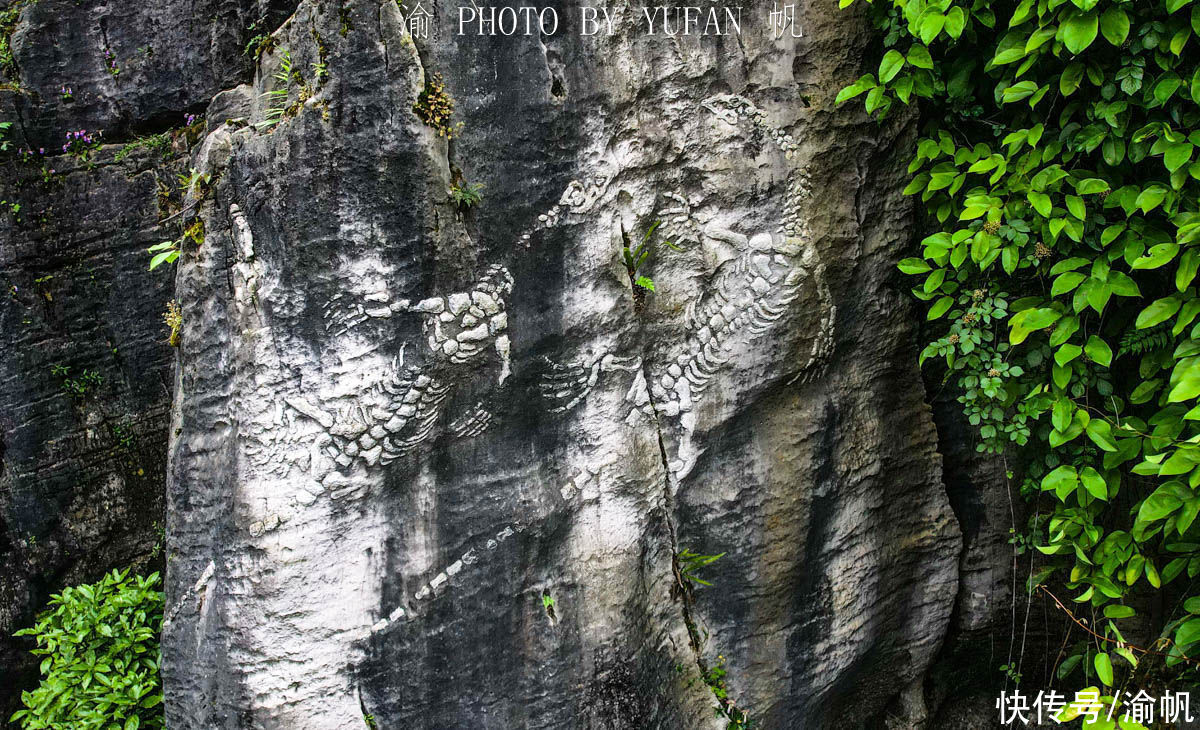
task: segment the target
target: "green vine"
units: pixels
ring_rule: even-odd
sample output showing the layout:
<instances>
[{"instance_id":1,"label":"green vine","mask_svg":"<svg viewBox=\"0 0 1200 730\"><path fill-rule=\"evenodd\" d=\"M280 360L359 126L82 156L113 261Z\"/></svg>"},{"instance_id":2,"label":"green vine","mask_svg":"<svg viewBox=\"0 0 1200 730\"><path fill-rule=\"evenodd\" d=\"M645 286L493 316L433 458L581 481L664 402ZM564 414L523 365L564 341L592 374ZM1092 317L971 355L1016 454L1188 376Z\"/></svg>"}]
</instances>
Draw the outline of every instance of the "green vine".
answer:
<instances>
[{"instance_id":1,"label":"green vine","mask_svg":"<svg viewBox=\"0 0 1200 730\"><path fill-rule=\"evenodd\" d=\"M900 261L900 270L918 279L912 295L928 303L927 318L937 338L922 351L922 362L942 362L968 418L978 429L980 451L1013 455L1026 497L1036 502L1029 539L1046 561L1030 575L1030 590L1050 581L1067 587L1091 631L1063 664L1116 689L1131 680L1180 681L1196 678L1200 653L1200 439L1200 297L1195 279L1200 263L1200 29L1200 5L1188 0L1119 1L1113 0L877 0L868 12L884 36L878 68L838 93L837 103L865 94L866 111L878 117L920 99L922 120L905 193L921 198L927 227L918 255ZM1121 631L1150 627L1150 646L1142 650L1127 642ZM1165 606L1161 615L1133 617L1150 593Z\"/></svg>"}]
</instances>

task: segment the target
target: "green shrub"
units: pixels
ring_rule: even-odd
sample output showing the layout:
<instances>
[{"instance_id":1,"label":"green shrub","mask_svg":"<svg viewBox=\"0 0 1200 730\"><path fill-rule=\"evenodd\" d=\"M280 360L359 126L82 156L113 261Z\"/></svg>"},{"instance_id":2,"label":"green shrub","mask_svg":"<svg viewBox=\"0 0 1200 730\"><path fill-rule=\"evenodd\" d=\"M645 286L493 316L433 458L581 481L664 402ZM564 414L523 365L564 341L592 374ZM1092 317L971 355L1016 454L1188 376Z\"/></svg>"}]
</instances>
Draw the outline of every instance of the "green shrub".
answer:
<instances>
[{"instance_id":1,"label":"green shrub","mask_svg":"<svg viewBox=\"0 0 1200 730\"><path fill-rule=\"evenodd\" d=\"M128 730L164 727L159 669L159 635L163 613L163 595L158 589L158 572L145 577L129 576L129 570L112 572L95 584L67 588L52 597L47 609L40 614L34 627L16 632L18 636L35 636L38 646L32 653L43 658L40 667L42 682L31 692L21 693L24 706L9 719L25 730L46 728L80 730Z\"/></svg>"},{"instance_id":2,"label":"green shrub","mask_svg":"<svg viewBox=\"0 0 1200 730\"><path fill-rule=\"evenodd\" d=\"M979 434L978 450L1007 456L1024 495L1037 505L1020 545L1033 545L1038 564L1029 566L1029 590L1050 579L1067 587L1092 636L1074 646L1073 655L1060 665L1060 677L1078 668L1111 688L1161 672L1183 682L1200 664L1200 424L1200 91L1200 4L1189 0L877 0L868 10L882 34L878 68L837 94L838 103L863 94L867 113L881 115L920 99L922 114L906 193L921 198L927 236L899 269L918 279L912 295L927 303L932 340L921 361L938 362ZM1146 649L1125 641L1121 623L1158 602Z\"/></svg>"}]
</instances>

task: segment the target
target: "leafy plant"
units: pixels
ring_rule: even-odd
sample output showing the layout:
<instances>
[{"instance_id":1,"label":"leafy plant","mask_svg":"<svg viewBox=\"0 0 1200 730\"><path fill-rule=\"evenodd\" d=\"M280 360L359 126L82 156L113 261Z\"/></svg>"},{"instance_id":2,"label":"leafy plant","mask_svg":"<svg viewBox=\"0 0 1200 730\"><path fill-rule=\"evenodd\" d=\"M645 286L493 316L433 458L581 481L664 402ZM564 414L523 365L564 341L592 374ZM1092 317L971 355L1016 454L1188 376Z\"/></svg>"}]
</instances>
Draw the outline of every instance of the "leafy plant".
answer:
<instances>
[{"instance_id":1,"label":"leafy plant","mask_svg":"<svg viewBox=\"0 0 1200 730\"><path fill-rule=\"evenodd\" d=\"M202 173L195 168L191 168L188 173L178 175L179 189L184 193L189 193L195 188L198 193L198 198L202 196L212 181L212 177L210 173Z\"/></svg>"},{"instance_id":2,"label":"leafy plant","mask_svg":"<svg viewBox=\"0 0 1200 730\"><path fill-rule=\"evenodd\" d=\"M21 222L22 218L20 214L23 205L16 201L10 201L5 199L0 201L0 207L6 208L12 216L15 221Z\"/></svg>"},{"instance_id":3,"label":"leafy plant","mask_svg":"<svg viewBox=\"0 0 1200 730\"><path fill-rule=\"evenodd\" d=\"M1200 600L1194 580L1200 572L1200 291L1200 44L1200 4L1179 0L1137 3L1093 0L1013 0L999 4L980 0L876 0L869 11L884 39L879 66L837 94L837 103L865 94L865 111L882 118L894 107L922 99L922 121L905 193L920 196L928 231L917 255L899 262L900 271L919 278L912 295L925 302L936 338L921 354L922 361L941 361L986 452L1014 454L1022 492L1038 504L1027 530L1046 563L1030 573L1030 590L1054 577L1097 619L1076 622L1089 636L1062 665L1067 673L1081 666L1108 686L1121 686L1122 675L1163 665L1178 678L1200 668ZM1169 599L1155 646L1142 648L1126 642L1119 625L1135 614L1136 596L1157 592Z\"/></svg>"},{"instance_id":4,"label":"leafy plant","mask_svg":"<svg viewBox=\"0 0 1200 730\"><path fill-rule=\"evenodd\" d=\"M0 10L0 74L14 81L17 77L17 69L11 47L10 41L22 9L35 0L16 0Z\"/></svg>"},{"instance_id":5,"label":"leafy plant","mask_svg":"<svg viewBox=\"0 0 1200 730\"><path fill-rule=\"evenodd\" d=\"M460 183L452 184L449 189L449 193L453 202L460 208L469 208L478 204L483 200L482 191L485 186L481 183L468 183L464 181Z\"/></svg>"},{"instance_id":6,"label":"leafy plant","mask_svg":"<svg viewBox=\"0 0 1200 730\"><path fill-rule=\"evenodd\" d=\"M724 655L719 655L716 664L708 668L701 667L701 681L708 686L718 704L713 709L716 717L726 719L726 730L750 730L754 725L747 710L738 707L734 701L729 695L726 678L728 673L725 667L726 661ZM689 686L696 680L694 678L688 682Z\"/></svg>"},{"instance_id":7,"label":"leafy plant","mask_svg":"<svg viewBox=\"0 0 1200 730\"><path fill-rule=\"evenodd\" d=\"M137 149L145 149L161 153L170 149L172 137L171 132L164 132L159 134L141 137L124 145L113 157L113 162L120 162Z\"/></svg>"},{"instance_id":8,"label":"leafy plant","mask_svg":"<svg viewBox=\"0 0 1200 730\"><path fill-rule=\"evenodd\" d=\"M680 577L694 584L711 587L712 583L698 577L695 572L703 567L711 564L725 555L726 553L714 555L704 555L695 553L686 548L677 555Z\"/></svg>"},{"instance_id":9,"label":"leafy plant","mask_svg":"<svg viewBox=\"0 0 1200 730\"><path fill-rule=\"evenodd\" d=\"M41 684L33 691L21 693L24 707L9 718L25 730L52 728L133 730L164 727L159 666L159 637L163 612L163 595L158 589L159 575L131 576L128 570L112 572L95 584L67 588L52 596L48 607L38 617L35 626L15 632L17 636L32 636L38 642L32 653L40 657Z\"/></svg>"},{"instance_id":10,"label":"leafy plant","mask_svg":"<svg viewBox=\"0 0 1200 730\"><path fill-rule=\"evenodd\" d=\"M436 130L439 136L449 139L454 137L461 128L461 124L456 125L451 122L454 106L454 102L446 90L442 77L438 74L427 75L425 85L413 107L413 111L424 124Z\"/></svg>"},{"instance_id":11,"label":"leafy plant","mask_svg":"<svg viewBox=\"0 0 1200 730\"><path fill-rule=\"evenodd\" d=\"M269 104L264 116L264 120L255 125L257 129L264 130L272 128L285 118L298 112L301 102L288 103L292 85L303 87L303 79L299 72L293 68L289 50L285 49L281 54L280 67L272 76L280 87L267 92L261 95L269 100Z\"/></svg>"},{"instance_id":12,"label":"leafy plant","mask_svg":"<svg viewBox=\"0 0 1200 730\"><path fill-rule=\"evenodd\" d=\"M640 288L652 292L656 291L654 281L648 277L639 274L640 268L651 258L654 240L654 234L662 222L654 222L643 236L642 240L635 246L631 246L627 234L622 230L624 245L622 252L622 258L627 270L630 280L635 288ZM682 249L668 241L663 240L662 244L677 251Z\"/></svg>"},{"instance_id":13,"label":"leafy plant","mask_svg":"<svg viewBox=\"0 0 1200 730\"><path fill-rule=\"evenodd\" d=\"M149 270L153 270L163 263L174 263L178 258L181 252L182 239L164 241L147 248L147 252L153 254L149 266Z\"/></svg>"},{"instance_id":14,"label":"leafy plant","mask_svg":"<svg viewBox=\"0 0 1200 730\"><path fill-rule=\"evenodd\" d=\"M62 387L66 393L77 399L83 399L90 393L103 384L103 376L96 372L85 368L78 378L70 378L70 367L52 363L50 367L51 374L63 378Z\"/></svg>"},{"instance_id":15,"label":"leafy plant","mask_svg":"<svg viewBox=\"0 0 1200 730\"><path fill-rule=\"evenodd\" d=\"M163 316L164 322L169 329L168 344L173 347L179 347L183 319L180 306L177 300L173 299L168 302L166 311Z\"/></svg>"},{"instance_id":16,"label":"leafy plant","mask_svg":"<svg viewBox=\"0 0 1200 730\"><path fill-rule=\"evenodd\" d=\"M265 53L269 53L276 46L276 40L274 36L269 34L257 34L249 39L243 51L244 55L249 56L253 56L256 60Z\"/></svg>"},{"instance_id":17,"label":"leafy plant","mask_svg":"<svg viewBox=\"0 0 1200 730\"><path fill-rule=\"evenodd\" d=\"M556 607L556 600L547 592L543 592L541 597L543 608L552 625L557 622Z\"/></svg>"},{"instance_id":18,"label":"leafy plant","mask_svg":"<svg viewBox=\"0 0 1200 730\"><path fill-rule=\"evenodd\" d=\"M106 69L111 76L116 77L120 76L121 70L117 62L116 57L112 50L106 47L103 52L105 65Z\"/></svg>"},{"instance_id":19,"label":"leafy plant","mask_svg":"<svg viewBox=\"0 0 1200 730\"><path fill-rule=\"evenodd\" d=\"M63 152L90 163L95 152L101 148L102 131L89 132L86 128L65 133L66 141L62 147Z\"/></svg>"},{"instance_id":20,"label":"leafy plant","mask_svg":"<svg viewBox=\"0 0 1200 730\"><path fill-rule=\"evenodd\" d=\"M179 257L182 251L184 243L190 240L197 246L202 245L204 238L203 220L195 217L178 239L164 241L147 248L147 252L153 254L149 266L150 271L165 263L174 263ZM185 183L184 188L188 189L191 183Z\"/></svg>"}]
</instances>

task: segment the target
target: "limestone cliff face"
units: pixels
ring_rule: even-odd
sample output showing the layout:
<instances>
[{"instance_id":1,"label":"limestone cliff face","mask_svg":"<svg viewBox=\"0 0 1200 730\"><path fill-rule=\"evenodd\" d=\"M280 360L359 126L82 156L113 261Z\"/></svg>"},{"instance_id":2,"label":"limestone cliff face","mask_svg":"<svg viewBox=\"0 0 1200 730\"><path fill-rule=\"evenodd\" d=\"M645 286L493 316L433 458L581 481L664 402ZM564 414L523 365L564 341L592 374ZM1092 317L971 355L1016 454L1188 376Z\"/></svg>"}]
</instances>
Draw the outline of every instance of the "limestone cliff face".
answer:
<instances>
[{"instance_id":1,"label":"limestone cliff face","mask_svg":"<svg viewBox=\"0 0 1200 730\"><path fill-rule=\"evenodd\" d=\"M49 592L122 565L151 566L167 471L167 621L163 637L168 720L173 728L362 728L367 714L382 728L724 728L703 675L723 668L730 696L765 728L919 726L926 714L920 684L948 632L954 601L988 593L990 543L962 555L915 359L913 315L891 272L911 229L894 150L908 142L903 122L884 129L832 106L833 91L861 73L866 27L824 1L800 6L801 38L773 38L765 9L745 3L740 36L647 37L640 4L609 8L614 32L582 36L577 5L558 3L559 30L541 38L456 36L458 2L423 2L434 15L430 39L410 37L396 3L39 0L25 4L10 37L15 60L0 108L17 145L48 152L7 167L0 197L23 205L0 224L0 557L0 634L28 625ZM160 318L173 282L146 269L146 248L186 229L203 232L203 244L186 243L174 286L186 322L176 363ZM425 124L413 108L439 78L455 103L450 141ZM122 145L181 125L185 112L205 119L201 134L174 136L174 156ZM34 668L20 643L0 640L0 672L27 688ZM104 131L104 144L85 160L56 153L66 130ZM654 292L633 286L623 255L658 221L650 255L634 276L653 280ZM688 581L682 551L725 555ZM483 183L481 204L456 206L449 187ZM985 631L990 604L964 618L962 629Z\"/></svg>"},{"instance_id":2,"label":"limestone cliff face","mask_svg":"<svg viewBox=\"0 0 1200 730\"><path fill-rule=\"evenodd\" d=\"M143 160L89 172L73 160L58 159L55 180L46 184L32 172L7 179L0 187L0 198L20 204L20 213L0 223L0 399L0 631L0 713L6 721L21 690L36 684L37 660L27 651L32 642L12 639L13 632L29 625L51 594L66 585L94 580L112 567L147 567L162 533L166 437L170 400L171 349L166 346L161 314L169 295L169 278L147 274L143 247L152 243L156 218L154 171Z\"/></svg>"},{"instance_id":3,"label":"limestone cliff face","mask_svg":"<svg viewBox=\"0 0 1200 730\"><path fill-rule=\"evenodd\" d=\"M12 638L62 586L94 581L109 569L130 567L145 572L161 568L166 451L174 359L161 318L174 285L164 269L148 273L145 248L177 235L176 222L159 223L169 213L179 174L188 168L186 146L122 149L136 138L183 126L186 111L203 111L214 93L251 77L253 60L241 53L256 21L278 24L290 11L255 2L108 2L104 0L22 0L2 6L18 9L14 23L0 26L13 58L0 65L0 121L9 124L0 136L8 148L0 152L0 329L0 564L0 725L6 726L20 692L37 684L37 660L28 653L32 640ZM78 156L63 153L66 134L82 130L96 139L98 149Z\"/></svg>"},{"instance_id":4,"label":"limestone cliff face","mask_svg":"<svg viewBox=\"0 0 1200 730\"><path fill-rule=\"evenodd\" d=\"M767 727L821 727L924 716L919 683L945 632L955 597L960 539L942 484L933 428L914 361L910 310L888 281L897 249L911 234L891 152L901 128L883 132L831 107L831 90L856 75L860 25L820 2L802 9L803 39L772 39L762 8L748 8L741 37L647 38L639 28L640 7L614 8L615 34L581 37L570 5L554 37L456 37L452 2L437 2L431 39L409 37L395 3L333 4L303 1L277 31L253 82L216 98L195 166L213 181L193 191L206 242L180 259L178 294L185 315L169 468L168 624L165 633L168 716L173 728L359 728L367 714L384 727L715 727L713 696L697 676L724 663L731 696ZM442 77L462 126L448 142L413 112L434 75ZM655 293L635 292L621 254L658 220L660 243L637 274L654 280ZM682 550L725 556L700 574L714 586L693 590L675 559ZM456 207L447 189L461 182L485 184L481 205Z\"/></svg>"}]
</instances>

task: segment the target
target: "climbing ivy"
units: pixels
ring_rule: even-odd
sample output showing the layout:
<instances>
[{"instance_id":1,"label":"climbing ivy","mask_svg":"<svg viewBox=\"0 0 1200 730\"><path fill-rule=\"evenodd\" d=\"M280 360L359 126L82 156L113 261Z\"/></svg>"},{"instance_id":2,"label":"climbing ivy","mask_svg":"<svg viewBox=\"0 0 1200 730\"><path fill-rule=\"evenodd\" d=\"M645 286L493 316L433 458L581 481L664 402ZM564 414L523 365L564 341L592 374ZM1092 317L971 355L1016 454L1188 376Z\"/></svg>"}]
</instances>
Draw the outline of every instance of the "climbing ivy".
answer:
<instances>
[{"instance_id":1,"label":"climbing ivy","mask_svg":"<svg viewBox=\"0 0 1200 730\"><path fill-rule=\"evenodd\" d=\"M1030 576L1029 588L1064 584L1077 605L1071 609L1088 635L1061 669L1080 667L1109 687L1146 677L1149 664L1176 678L1195 671L1200 644L1200 404L1200 297L1196 275L1200 265L1200 27L1200 4L1189 0L891 0L866 1L883 40L878 68L838 93L837 103L865 94L866 111L880 118L920 99L919 133L904 193L920 197L929 234L898 268L918 280L912 295L925 302L935 340L921 352L921 361L941 362L971 424L978 427L978 450L1010 456L1028 497L1037 503L1028 536L1047 564ZM1151 628L1146 648L1127 643L1121 629L1145 633ZM1164 606L1161 615L1140 615L1151 602Z\"/></svg>"}]
</instances>

